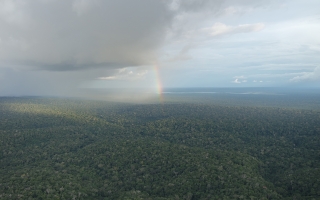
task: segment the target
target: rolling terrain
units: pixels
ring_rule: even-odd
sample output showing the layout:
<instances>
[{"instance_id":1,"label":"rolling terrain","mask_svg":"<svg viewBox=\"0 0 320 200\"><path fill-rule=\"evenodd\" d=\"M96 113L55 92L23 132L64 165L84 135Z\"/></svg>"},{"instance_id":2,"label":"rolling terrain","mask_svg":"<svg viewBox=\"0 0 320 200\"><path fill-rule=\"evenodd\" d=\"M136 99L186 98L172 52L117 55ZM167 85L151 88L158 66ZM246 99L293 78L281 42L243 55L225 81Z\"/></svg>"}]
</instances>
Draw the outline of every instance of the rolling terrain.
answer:
<instances>
[{"instance_id":1,"label":"rolling terrain","mask_svg":"<svg viewBox=\"0 0 320 200\"><path fill-rule=\"evenodd\" d=\"M30 97L0 97L0 199L319 199L320 195L320 113L318 109L313 109L311 103L304 107L300 100L297 104L288 104L284 106L280 100L267 104L261 105L262 100L253 99L251 103L244 104L248 100L242 99L237 103L232 98L222 97L201 98L195 99L190 96L188 101L180 96L173 97L165 103L136 104L70 99Z\"/></svg>"}]
</instances>

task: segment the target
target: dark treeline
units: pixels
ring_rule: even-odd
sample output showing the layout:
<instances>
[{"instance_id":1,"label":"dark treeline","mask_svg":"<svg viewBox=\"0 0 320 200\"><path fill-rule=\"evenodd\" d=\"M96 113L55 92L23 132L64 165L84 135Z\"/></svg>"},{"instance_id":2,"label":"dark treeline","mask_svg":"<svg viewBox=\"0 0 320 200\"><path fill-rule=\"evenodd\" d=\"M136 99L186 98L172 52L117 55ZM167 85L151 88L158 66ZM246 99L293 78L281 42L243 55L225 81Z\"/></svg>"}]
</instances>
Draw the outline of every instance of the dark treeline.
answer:
<instances>
[{"instance_id":1,"label":"dark treeline","mask_svg":"<svg viewBox=\"0 0 320 200\"><path fill-rule=\"evenodd\" d=\"M320 199L320 111L309 109L239 105L189 103L141 104L133 104L49 98L28 98L0 98L0 199Z\"/></svg>"}]
</instances>

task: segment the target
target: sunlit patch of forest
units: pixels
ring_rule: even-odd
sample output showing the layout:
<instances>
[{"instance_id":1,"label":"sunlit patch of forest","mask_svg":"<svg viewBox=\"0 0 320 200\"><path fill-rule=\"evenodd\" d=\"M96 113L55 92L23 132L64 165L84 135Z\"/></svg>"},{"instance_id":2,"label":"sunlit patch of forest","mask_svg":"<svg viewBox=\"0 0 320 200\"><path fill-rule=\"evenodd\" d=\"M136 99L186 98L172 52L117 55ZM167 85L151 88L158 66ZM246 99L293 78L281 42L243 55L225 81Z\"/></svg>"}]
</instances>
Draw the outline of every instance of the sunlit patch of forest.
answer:
<instances>
[{"instance_id":1,"label":"sunlit patch of forest","mask_svg":"<svg viewBox=\"0 0 320 200\"><path fill-rule=\"evenodd\" d=\"M178 95L163 103L137 104L54 98L24 97L0 97L0 199L191 199L320 199L320 111L316 98L310 99L296 98L295 102L287 100L280 96L250 98L246 96L238 97L239 101L234 101L234 97L225 97L198 98Z\"/></svg>"}]
</instances>

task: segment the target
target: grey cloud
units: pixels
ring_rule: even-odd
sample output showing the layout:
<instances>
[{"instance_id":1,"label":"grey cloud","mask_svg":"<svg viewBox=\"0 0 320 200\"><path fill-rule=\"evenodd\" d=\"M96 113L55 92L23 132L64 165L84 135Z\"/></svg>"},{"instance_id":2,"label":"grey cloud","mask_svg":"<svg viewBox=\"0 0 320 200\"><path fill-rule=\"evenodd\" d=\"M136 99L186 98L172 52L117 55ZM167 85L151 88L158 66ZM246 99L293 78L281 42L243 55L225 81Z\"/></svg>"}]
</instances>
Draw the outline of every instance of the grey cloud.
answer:
<instances>
[{"instance_id":1,"label":"grey cloud","mask_svg":"<svg viewBox=\"0 0 320 200\"><path fill-rule=\"evenodd\" d=\"M66 0L62 1L40 0L5 0L0 2L0 66L17 65L24 65L39 69L50 70L75 70L104 67L109 68L130 66L151 65L157 62L159 49L164 43L169 32L177 37L189 27L197 23L200 18L214 16L218 11L235 3L234 1L210 0L161 0L157 1L139 0ZM233 28L227 27L227 33L252 31L261 29L261 24L245 25ZM235 4L256 5L255 1L245 1Z\"/></svg>"},{"instance_id":2,"label":"grey cloud","mask_svg":"<svg viewBox=\"0 0 320 200\"><path fill-rule=\"evenodd\" d=\"M30 65L50 70L56 70L79 69L104 66L109 67L111 62L120 66L150 64L156 61L156 51L163 41L165 33L173 18L173 14L169 12L166 4L162 1L148 1L142 0L132 1L128 0L106 1L99 0L91 1L84 0L66 1L29 1L17 1L6 1L1 4L6 5L0 11L0 59L1 63L20 64Z\"/></svg>"},{"instance_id":3,"label":"grey cloud","mask_svg":"<svg viewBox=\"0 0 320 200\"><path fill-rule=\"evenodd\" d=\"M129 65L129 62L128 64L124 63L111 62L97 63L89 63L91 62L83 63L77 63L77 60L62 61L59 63L54 64L50 63L46 63L45 61L42 62L30 60L17 60L15 61L3 61L2 64L4 66L10 66L14 68L17 68L25 70L27 69L31 71L44 71L42 70L49 71L75 71L79 70L98 69L116 69L125 67ZM135 65L131 63L133 67Z\"/></svg>"},{"instance_id":4,"label":"grey cloud","mask_svg":"<svg viewBox=\"0 0 320 200\"><path fill-rule=\"evenodd\" d=\"M219 15L222 11L223 13L226 8L230 8L230 6L243 7L254 7L270 5L273 3L271 2L278 2L275 0L266 0L262 1L256 0L171 0L169 6L172 10L183 12L196 12L200 10L202 11L202 12L206 10L211 12L216 15L218 14Z\"/></svg>"},{"instance_id":5,"label":"grey cloud","mask_svg":"<svg viewBox=\"0 0 320 200\"><path fill-rule=\"evenodd\" d=\"M24 65L47 70L76 70L101 67L117 67L147 65L155 64L158 58L157 51L162 45L170 29L178 32L178 19L181 14L206 10L218 10L222 0L211 1L207 0L186 0L182 1L172 0L151 1L143 0L132 1L128 0L71 0L59 1L41 0L11 1L5 0L0 3L0 66L17 65Z\"/></svg>"},{"instance_id":6,"label":"grey cloud","mask_svg":"<svg viewBox=\"0 0 320 200\"><path fill-rule=\"evenodd\" d=\"M179 53L171 57L166 60L167 62L171 62L184 61L192 59L192 56L189 55L189 50L195 46L191 44L190 44L188 45L187 45L181 49Z\"/></svg>"},{"instance_id":7,"label":"grey cloud","mask_svg":"<svg viewBox=\"0 0 320 200\"><path fill-rule=\"evenodd\" d=\"M196 12L200 10L202 11L205 10L216 10L222 5L223 1L223 0L181 0L171 0L169 4L169 8L174 11L181 12Z\"/></svg>"},{"instance_id":8,"label":"grey cloud","mask_svg":"<svg viewBox=\"0 0 320 200\"><path fill-rule=\"evenodd\" d=\"M5 68L0 68L0 95L42 95L54 95L73 96L77 94L82 84L89 80L94 80L97 76L97 74L102 74L107 76L113 74L113 69L109 70L101 68L97 69L86 70L68 71L58 71L38 70L34 70L24 69L20 67L12 67L8 68L4 67Z\"/></svg>"}]
</instances>

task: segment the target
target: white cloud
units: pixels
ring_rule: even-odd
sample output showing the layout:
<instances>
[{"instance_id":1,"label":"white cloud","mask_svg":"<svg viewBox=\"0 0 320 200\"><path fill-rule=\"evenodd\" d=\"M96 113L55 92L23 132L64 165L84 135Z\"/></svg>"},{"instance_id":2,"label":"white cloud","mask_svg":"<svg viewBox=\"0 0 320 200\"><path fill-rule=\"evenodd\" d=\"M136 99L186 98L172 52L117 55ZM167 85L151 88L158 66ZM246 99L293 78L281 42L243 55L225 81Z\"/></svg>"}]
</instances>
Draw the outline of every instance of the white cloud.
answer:
<instances>
[{"instance_id":1,"label":"white cloud","mask_svg":"<svg viewBox=\"0 0 320 200\"><path fill-rule=\"evenodd\" d=\"M237 79L236 78L233 82L232 80L233 83L240 84L242 82Z\"/></svg>"},{"instance_id":2,"label":"white cloud","mask_svg":"<svg viewBox=\"0 0 320 200\"><path fill-rule=\"evenodd\" d=\"M148 72L148 70L140 70L125 68L121 68L123 69L118 69L116 73L115 74L111 76L101 77L96 78L96 79L101 80L117 80L132 81L141 79L145 77L145 76Z\"/></svg>"},{"instance_id":3,"label":"white cloud","mask_svg":"<svg viewBox=\"0 0 320 200\"><path fill-rule=\"evenodd\" d=\"M292 82L296 82L313 81L319 81L320 79L320 67L316 67L313 72L303 72L301 75L297 76L294 77L289 80Z\"/></svg>"},{"instance_id":4,"label":"white cloud","mask_svg":"<svg viewBox=\"0 0 320 200\"><path fill-rule=\"evenodd\" d=\"M240 84L241 83L245 83L248 81L246 79L248 78L242 75L240 76L236 76L232 77L236 80L232 81L232 83Z\"/></svg>"},{"instance_id":5,"label":"white cloud","mask_svg":"<svg viewBox=\"0 0 320 200\"><path fill-rule=\"evenodd\" d=\"M262 83L263 81L262 80L258 81L257 80L253 80L254 83L259 83L257 82Z\"/></svg>"},{"instance_id":6,"label":"white cloud","mask_svg":"<svg viewBox=\"0 0 320 200\"><path fill-rule=\"evenodd\" d=\"M101 80L114 80L118 78L115 76L108 76L106 77L99 77L96 79Z\"/></svg>"},{"instance_id":7,"label":"white cloud","mask_svg":"<svg viewBox=\"0 0 320 200\"><path fill-rule=\"evenodd\" d=\"M244 24L236 26L229 26L225 24L221 23L217 22L219 23L215 23L212 27L203 29L208 32L209 32L210 35L214 37L218 36L234 34L240 33L244 33L261 31L265 26L263 23L249 24Z\"/></svg>"}]
</instances>

